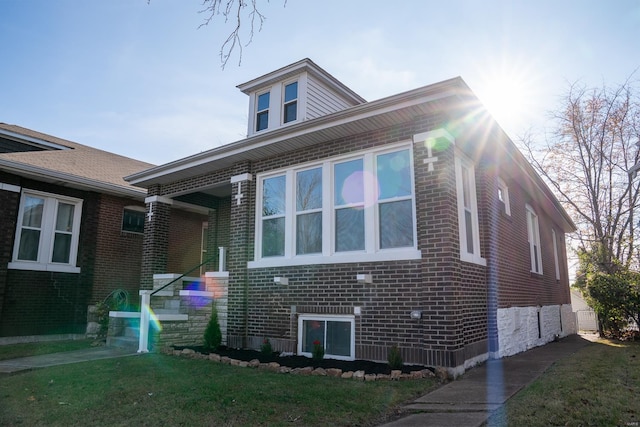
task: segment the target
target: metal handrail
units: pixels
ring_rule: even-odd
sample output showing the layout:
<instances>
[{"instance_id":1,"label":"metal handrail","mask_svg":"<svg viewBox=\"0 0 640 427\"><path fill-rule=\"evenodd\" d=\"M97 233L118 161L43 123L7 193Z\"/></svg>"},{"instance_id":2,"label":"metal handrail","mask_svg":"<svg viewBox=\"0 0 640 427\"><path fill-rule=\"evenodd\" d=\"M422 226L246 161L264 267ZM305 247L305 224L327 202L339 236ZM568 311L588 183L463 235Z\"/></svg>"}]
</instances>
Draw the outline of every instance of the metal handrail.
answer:
<instances>
[{"instance_id":1,"label":"metal handrail","mask_svg":"<svg viewBox=\"0 0 640 427\"><path fill-rule=\"evenodd\" d=\"M150 296L152 296L161 291L170 285L180 280L185 277L192 272L204 265L215 260L215 256L212 257L204 261L191 269L170 281L161 287L151 292Z\"/></svg>"}]
</instances>

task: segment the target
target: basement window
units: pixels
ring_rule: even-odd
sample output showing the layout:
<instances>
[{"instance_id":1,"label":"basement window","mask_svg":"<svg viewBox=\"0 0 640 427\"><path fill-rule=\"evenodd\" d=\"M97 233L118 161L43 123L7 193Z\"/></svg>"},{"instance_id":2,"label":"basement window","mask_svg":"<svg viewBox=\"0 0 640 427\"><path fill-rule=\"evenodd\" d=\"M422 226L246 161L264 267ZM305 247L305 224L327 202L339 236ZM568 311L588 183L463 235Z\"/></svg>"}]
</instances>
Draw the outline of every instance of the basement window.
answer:
<instances>
[{"instance_id":1,"label":"basement window","mask_svg":"<svg viewBox=\"0 0 640 427\"><path fill-rule=\"evenodd\" d=\"M355 360L355 324L353 316L309 315L300 315L298 319L298 354L311 357L315 343L319 342L323 347L325 351L325 357L343 360Z\"/></svg>"}]
</instances>

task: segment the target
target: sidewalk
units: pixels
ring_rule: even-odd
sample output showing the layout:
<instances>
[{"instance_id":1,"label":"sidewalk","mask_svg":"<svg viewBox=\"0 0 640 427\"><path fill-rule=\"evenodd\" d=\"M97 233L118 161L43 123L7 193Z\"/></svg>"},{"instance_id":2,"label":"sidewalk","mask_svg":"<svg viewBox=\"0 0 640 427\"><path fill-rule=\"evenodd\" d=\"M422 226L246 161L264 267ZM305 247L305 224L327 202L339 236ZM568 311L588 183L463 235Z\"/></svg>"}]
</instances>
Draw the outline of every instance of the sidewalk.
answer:
<instances>
[{"instance_id":1,"label":"sidewalk","mask_svg":"<svg viewBox=\"0 0 640 427\"><path fill-rule=\"evenodd\" d=\"M13 374L18 372L58 365L103 359L137 355L136 351L112 347L106 347L96 347L68 352L56 353L0 361L0 376L4 374Z\"/></svg>"},{"instance_id":2,"label":"sidewalk","mask_svg":"<svg viewBox=\"0 0 640 427\"><path fill-rule=\"evenodd\" d=\"M588 344L588 340L578 335L571 335L558 342L553 342L504 359L490 360L483 364L468 371L462 377L443 386L426 395L419 398L404 407L405 411L413 413L395 421L385 424L380 427L466 426L473 427L483 425L492 413L501 409L506 401L537 378L558 360L574 353Z\"/></svg>"}]
</instances>

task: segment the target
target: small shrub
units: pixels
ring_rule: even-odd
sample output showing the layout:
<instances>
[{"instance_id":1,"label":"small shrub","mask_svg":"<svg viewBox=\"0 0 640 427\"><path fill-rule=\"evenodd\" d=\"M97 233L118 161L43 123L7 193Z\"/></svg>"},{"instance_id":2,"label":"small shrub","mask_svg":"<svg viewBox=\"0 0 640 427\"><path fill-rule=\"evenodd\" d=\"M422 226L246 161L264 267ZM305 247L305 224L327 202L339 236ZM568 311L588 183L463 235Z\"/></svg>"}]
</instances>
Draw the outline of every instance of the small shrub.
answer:
<instances>
[{"instance_id":1,"label":"small shrub","mask_svg":"<svg viewBox=\"0 0 640 427\"><path fill-rule=\"evenodd\" d=\"M204 346L209 350L213 351L217 350L220 346L222 342L222 334L218 318L217 308L216 308L215 303L212 308L211 318L208 323L204 333Z\"/></svg>"},{"instance_id":2,"label":"small shrub","mask_svg":"<svg viewBox=\"0 0 640 427\"><path fill-rule=\"evenodd\" d=\"M314 361L321 361L324 357L324 349L320 341L316 339L313 343L312 357Z\"/></svg>"},{"instance_id":3,"label":"small shrub","mask_svg":"<svg viewBox=\"0 0 640 427\"><path fill-rule=\"evenodd\" d=\"M388 363L391 369L398 370L402 369L403 365L403 360L397 345L393 345L390 349L388 355Z\"/></svg>"},{"instance_id":4,"label":"small shrub","mask_svg":"<svg viewBox=\"0 0 640 427\"><path fill-rule=\"evenodd\" d=\"M271 344L268 338L264 338L263 342L260 349L262 354L269 356L270 355L273 353L273 349Z\"/></svg>"}]
</instances>

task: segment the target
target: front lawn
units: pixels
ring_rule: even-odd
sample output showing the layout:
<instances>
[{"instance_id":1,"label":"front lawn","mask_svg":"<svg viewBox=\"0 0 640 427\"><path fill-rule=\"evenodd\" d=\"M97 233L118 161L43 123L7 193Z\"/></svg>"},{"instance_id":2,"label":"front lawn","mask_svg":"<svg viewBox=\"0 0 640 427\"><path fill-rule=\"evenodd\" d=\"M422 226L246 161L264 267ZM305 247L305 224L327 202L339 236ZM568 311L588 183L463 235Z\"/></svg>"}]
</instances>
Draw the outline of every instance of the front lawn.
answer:
<instances>
[{"instance_id":1,"label":"front lawn","mask_svg":"<svg viewBox=\"0 0 640 427\"><path fill-rule=\"evenodd\" d=\"M133 425L298 426L354 425L363 426L377 425L395 414L400 404L425 393L438 385L434 379L365 382L335 378L272 373L261 369L245 368L198 360L155 354L148 354L122 358L80 363L47 368L5 377L0 382L0 425L66 425Z\"/></svg>"},{"instance_id":2,"label":"front lawn","mask_svg":"<svg viewBox=\"0 0 640 427\"><path fill-rule=\"evenodd\" d=\"M503 411L490 418L487 425L496 426L640 426L640 342L617 342L602 340L582 349L574 355L561 360L547 371L536 381L508 401Z\"/></svg>"}]
</instances>

